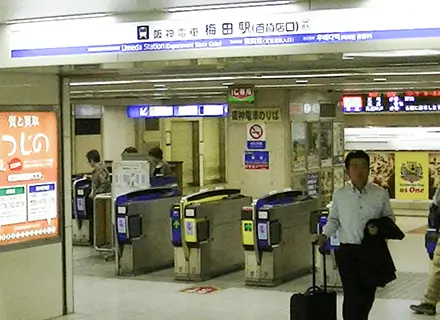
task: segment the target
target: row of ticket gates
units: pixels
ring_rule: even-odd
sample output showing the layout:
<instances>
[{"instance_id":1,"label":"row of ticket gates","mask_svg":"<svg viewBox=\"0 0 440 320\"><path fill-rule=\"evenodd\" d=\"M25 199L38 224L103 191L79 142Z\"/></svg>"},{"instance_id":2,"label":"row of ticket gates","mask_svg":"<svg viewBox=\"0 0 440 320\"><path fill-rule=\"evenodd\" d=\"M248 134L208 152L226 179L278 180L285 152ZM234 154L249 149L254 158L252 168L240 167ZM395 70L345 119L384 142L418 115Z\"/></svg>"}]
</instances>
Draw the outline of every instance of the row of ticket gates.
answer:
<instances>
[{"instance_id":1,"label":"row of ticket gates","mask_svg":"<svg viewBox=\"0 0 440 320\"><path fill-rule=\"evenodd\" d=\"M272 193L255 200L242 194L239 189L224 189L206 190L187 196L181 196L181 192L171 177L152 178L150 189L133 192L115 197L112 221L117 270L118 275L123 276L145 274L174 266L174 277L179 280L194 281L204 281L236 270L245 269L245 282L249 285L274 286L309 273L312 268L312 259L310 247L310 234L321 230L327 220L328 208L322 209L319 200L310 197L302 191L286 190ZM89 198L91 183L88 179L76 177L73 182L73 192L74 244L79 245L96 245L96 231L94 227L96 220L94 200ZM338 243L332 237L326 245L327 256L336 268ZM336 287L340 286L339 278L336 274L334 282L330 279L329 283Z\"/></svg>"}]
</instances>

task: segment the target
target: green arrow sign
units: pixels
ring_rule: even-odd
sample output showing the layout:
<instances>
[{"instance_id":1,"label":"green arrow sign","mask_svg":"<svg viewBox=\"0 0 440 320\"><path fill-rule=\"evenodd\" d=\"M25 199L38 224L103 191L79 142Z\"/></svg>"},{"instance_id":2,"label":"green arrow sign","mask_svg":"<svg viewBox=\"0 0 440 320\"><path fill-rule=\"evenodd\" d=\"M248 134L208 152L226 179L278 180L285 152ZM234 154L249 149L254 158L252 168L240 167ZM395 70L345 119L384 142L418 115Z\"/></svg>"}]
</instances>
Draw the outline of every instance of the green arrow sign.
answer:
<instances>
[{"instance_id":1,"label":"green arrow sign","mask_svg":"<svg viewBox=\"0 0 440 320\"><path fill-rule=\"evenodd\" d=\"M173 222L173 226L175 229L179 229L180 227L180 221L176 220Z\"/></svg>"},{"instance_id":2,"label":"green arrow sign","mask_svg":"<svg viewBox=\"0 0 440 320\"><path fill-rule=\"evenodd\" d=\"M245 223L244 226L244 230L250 232L252 232L252 224L250 223Z\"/></svg>"}]
</instances>

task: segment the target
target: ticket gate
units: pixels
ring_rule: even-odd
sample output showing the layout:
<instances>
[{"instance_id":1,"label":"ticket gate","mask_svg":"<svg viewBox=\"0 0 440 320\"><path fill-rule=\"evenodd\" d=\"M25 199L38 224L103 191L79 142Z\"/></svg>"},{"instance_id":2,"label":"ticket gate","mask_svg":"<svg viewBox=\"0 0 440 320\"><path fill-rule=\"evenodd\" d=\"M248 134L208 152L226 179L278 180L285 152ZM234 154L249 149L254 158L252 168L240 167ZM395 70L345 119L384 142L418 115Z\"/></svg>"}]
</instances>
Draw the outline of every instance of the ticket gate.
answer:
<instances>
[{"instance_id":1,"label":"ticket gate","mask_svg":"<svg viewBox=\"0 0 440 320\"><path fill-rule=\"evenodd\" d=\"M129 193L116 199L116 219L115 223L117 231L118 251L118 275L123 276L136 275L158 270L172 266L174 255L173 247L169 240L170 235L169 216L169 210L172 205L180 200L180 190L172 186L167 187L158 187Z\"/></svg>"},{"instance_id":2,"label":"ticket gate","mask_svg":"<svg viewBox=\"0 0 440 320\"><path fill-rule=\"evenodd\" d=\"M327 273L327 287L335 289L342 289L342 283L340 277L338 268L339 264L339 250L340 244L338 235L338 231L335 234L330 237L320 250L323 250L324 255L317 255L317 269L319 276L316 278L321 286L324 282L324 273L322 268L323 264L323 259L326 259ZM331 208L331 202L326 210L322 210L321 215L319 218L317 229L318 229L318 234L321 234L325 225L326 225Z\"/></svg>"},{"instance_id":3,"label":"ticket gate","mask_svg":"<svg viewBox=\"0 0 440 320\"><path fill-rule=\"evenodd\" d=\"M240 223L240 208L251 203L251 198L242 195L240 189L217 189L209 191L204 191L182 198L179 204L174 205L171 210L172 243L174 247L174 274L176 280L197 281L204 281L233 271L242 269L244 265L244 258L239 244L241 236Z\"/></svg>"},{"instance_id":4,"label":"ticket gate","mask_svg":"<svg viewBox=\"0 0 440 320\"><path fill-rule=\"evenodd\" d=\"M319 200L311 198L302 191L287 190L270 194L254 201L251 207L242 208L241 226L242 230L242 243L245 250L245 285L262 286L276 286L284 282L309 273L312 266L312 258L310 250L311 237L309 232L310 226L309 221L311 212L319 208Z\"/></svg>"},{"instance_id":5,"label":"ticket gate","mask_svg":"<svg viewBox=\"0 0 440 320\"><path fill-rule=\"evenodd\" d=\"M93 244L93 199L89 198L91 190L91 180L83 178L78 178L73 181L72 196L72 213L74 221L72 226L73 230L73 245L82 246L89 246Z\"/></svg>"}]
</instances>

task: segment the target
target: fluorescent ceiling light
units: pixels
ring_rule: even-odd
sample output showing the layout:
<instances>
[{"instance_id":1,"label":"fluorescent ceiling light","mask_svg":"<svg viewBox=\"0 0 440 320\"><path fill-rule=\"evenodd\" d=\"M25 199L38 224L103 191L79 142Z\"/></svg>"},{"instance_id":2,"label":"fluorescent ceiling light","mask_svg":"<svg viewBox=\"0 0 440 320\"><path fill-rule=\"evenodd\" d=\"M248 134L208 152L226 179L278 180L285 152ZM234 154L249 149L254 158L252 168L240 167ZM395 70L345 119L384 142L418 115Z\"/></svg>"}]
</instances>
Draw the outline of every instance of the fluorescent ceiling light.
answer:
<instances>
[{"instance_id":1,"label":"fluorescent ceiling light","mask_svg":"<svg viewBox=\"0 0 440 320\"><path fill-rule=\"evenodd\" d=\"M106 13L97 13L93 14L71 15L62 16L48 17L39 18L23 19L19 19L11 20L6 22L7 25L19 24L28 23L49 22L56 21L70 20L85 19L100 18L109 16L112 14Z\"/></svg>"},{"instance_id":2,"label":"fluorescent ceiling light","mask_svg":"<svg viewBox=\"0 0 440 320\"><path fill-rule=\"evenodd\" d=\"M343 53L343 59L352 59L356 57L376 57L385 58L390 57L388 58L397 57L406 57L427 56L440 55L440 50L423 49L421 50L405 50L387 51L365 52Z\"/></svg>"},{"instance_id":3,"label":"fluorescent ceiling light","mask_svg":"<svg viewBox=\"0 0 440 320\"><path fill-rule=\"evenodd\" d=\"M245 8L252 7L269 6L282 5L286 5L291 2L287 0L275 0L273 1L258 1L250 2L236 3L218 4L206 5L192 6L188 6L176 7L168 8L167 11L171 13L180 12L196 11L207 10L224 9L237 8Z\"/></svg>"},{"instance_id":4,"label":"fluorescent ceiling light","mask_svg":"<svg viewBox=\"0 0 440 320\"><path fill-rule=\"evenodd\" d=\"M385 82L388 80L385 78L374 78L373 81L378 82Z\"/></svg>"},{"instance_id":5,"label":"fluorescent ceiling light","mask_svg":"<svg viewBox=\"0 0 440 320\"><path fill-rule=\"evenodd\" d=\"M304 80L306 79L302 80L296 80L296 83L300 84L299 83L305 84L308 83L308 80Z\"/></svg>"}]
</instances>

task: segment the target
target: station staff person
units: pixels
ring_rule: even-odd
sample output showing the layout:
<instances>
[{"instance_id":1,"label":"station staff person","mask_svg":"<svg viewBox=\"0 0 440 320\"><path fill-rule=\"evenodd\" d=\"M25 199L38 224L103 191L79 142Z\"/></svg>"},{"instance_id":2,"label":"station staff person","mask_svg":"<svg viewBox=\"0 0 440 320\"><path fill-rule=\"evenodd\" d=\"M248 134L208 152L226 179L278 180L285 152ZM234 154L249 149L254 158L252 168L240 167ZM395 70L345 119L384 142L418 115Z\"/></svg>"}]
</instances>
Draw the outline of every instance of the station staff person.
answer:
<instances>
[{"instance_id":1,"label":"station staff person","mask_svg":"<svg viewBox=\"0 0 440 320\"><path fill-rule=\"evenodd\" d=\"M375 235L379 232L377 227L368 222L374 219L385 217L395 220L387 191L379 186L368 182L370 166L370 157L363 151L349 152L345 160L345 169L351 181L334 193L332 208L322 234L316 240L321 247L330 237L338 231L340 243L339 264L339 271L341 278L344 292L343 315L343 320L367 320L375 299L376 285L365 281L363 264L365 260L364 253L364 248L361 244L365 234Z\"/></svg>"}]
</instances>

